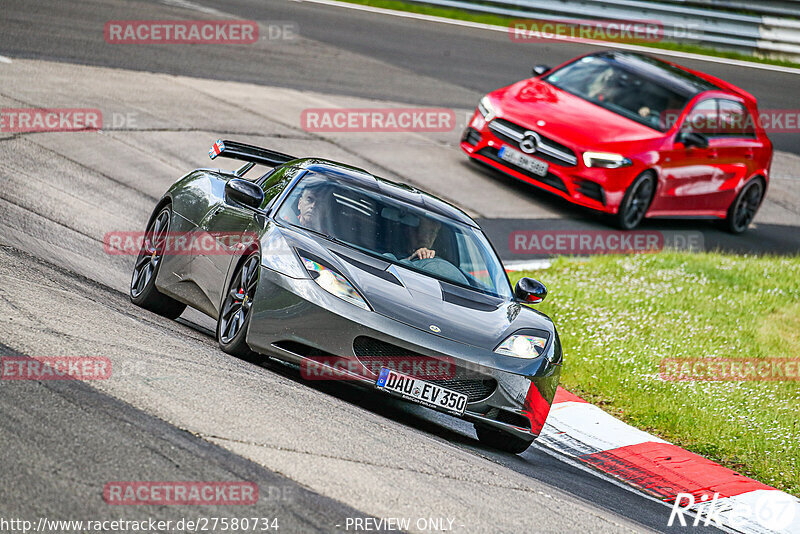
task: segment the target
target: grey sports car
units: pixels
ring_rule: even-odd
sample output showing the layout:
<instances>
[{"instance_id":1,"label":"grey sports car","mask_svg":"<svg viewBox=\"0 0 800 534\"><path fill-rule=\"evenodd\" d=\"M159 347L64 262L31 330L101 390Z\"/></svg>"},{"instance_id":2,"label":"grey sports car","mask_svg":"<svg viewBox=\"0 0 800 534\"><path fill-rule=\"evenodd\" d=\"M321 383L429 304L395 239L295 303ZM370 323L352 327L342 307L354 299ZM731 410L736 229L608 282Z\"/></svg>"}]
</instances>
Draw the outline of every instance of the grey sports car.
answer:
<instances>
[{"instance_id":1,"label":"grey sports car","mask_svg":"<svg viewBox=\"0 0 800 534\"><path fill-rule=\"evenodd\" d=\"M209 152L211 157L229 157L247 162L235 172L200 168L182 177L163 196L150 217L132 277L130 295L133 303L174 319L189 305L217 320L218 345L226 352L247 358L262 354L300 366L304 378L343 379L473 422L480 442L513 453L523 452L540 433L556 392L562 365L562 350L556 329L550 318L526 305L541 302L547 291L541 283L524 277L513 290L498 256L476 222L454 206L408 185L391 182L354 167L321 159L295 157L232 141L217 141ZM256 164L272 168L254 181L243 178Z\"/></svg>"}]
</instances>

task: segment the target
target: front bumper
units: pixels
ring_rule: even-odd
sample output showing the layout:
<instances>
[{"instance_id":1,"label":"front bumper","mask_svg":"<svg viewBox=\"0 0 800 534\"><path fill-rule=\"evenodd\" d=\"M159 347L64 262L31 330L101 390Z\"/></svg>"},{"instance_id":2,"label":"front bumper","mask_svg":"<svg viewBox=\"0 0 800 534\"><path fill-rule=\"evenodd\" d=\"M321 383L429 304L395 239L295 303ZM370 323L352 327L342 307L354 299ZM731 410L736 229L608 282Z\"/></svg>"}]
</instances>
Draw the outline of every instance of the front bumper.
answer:
<instances>
[{"instance_id":1,"label":"front bumper","mask_svg":"<svg viewBox=\"0 0 800 534\"><path fill-rule=\"evenodd\" d=\"M548 173L544 177L536 175L501 159L498 154L501 147L506 146L519 150L519 144L512 138L502 134L500 129L491 127L492 122L506 119L497 119L487 123L477 111L462 136L460 148L474 160L487 165L519 180L529 183L559 196L575 204L606 213L616 214L629 185L644 170L635 166L617 169L587 168L580 160L580 152L573 153L577 161L574 165L534 152L533 157L546 160L548 164Z\"/></svg>"},{"instance_id":2,"label":"front bumper","mask_svg":"<svg viewBox=\"0 0 800 534\"><path fill-rule=\"evenodd\" d=\"M486 350L456 342L418 329L371 311L362 310L331 295L320 288L311 279L292 279L262 266L247 337L248 345L255 351L303 366L333 357L348 362L347 366L337 366L338 370L360 366L365 372L358 374L338 374L334 379L345 379L363 387L377 389L376 380L356 351L357 341L370 340L374 346L389 346L401 351L455 364L457 383L436 382L443 386L468 394L469 400L462 418L475 424L495 428L524 439L533 439L537 437L549 412L560 377L561 365L552 365L544 357L529 376L503 369L502 359L506 358Z\"/></svg>"}]
</instances>

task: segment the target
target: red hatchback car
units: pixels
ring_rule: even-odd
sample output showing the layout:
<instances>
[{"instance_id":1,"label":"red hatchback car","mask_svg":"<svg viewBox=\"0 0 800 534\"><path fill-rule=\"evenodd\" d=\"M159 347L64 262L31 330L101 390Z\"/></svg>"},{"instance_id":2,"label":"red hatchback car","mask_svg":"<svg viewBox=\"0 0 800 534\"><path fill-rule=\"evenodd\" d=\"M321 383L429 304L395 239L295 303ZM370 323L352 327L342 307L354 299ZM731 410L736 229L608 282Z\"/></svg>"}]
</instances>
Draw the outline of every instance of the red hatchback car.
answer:
<instances>
[{"instance_id":1,"label":"red hatchback car","mask_svg":"<svg viewBox=\"0 0 800 534\"><path fill-rule=\"evenodd\" d=\"M773 147L759 121L755 97L720 79L642 54L610 51L585 55L553 69L536 66L533 77L487 94L481 101L462 139L461 148L473 159L579 204L614 216L617 225L624 229L633 229L646 217L690 217L724 219L730 232L743 233L754 218L767 190Z\"/></svg>"}]
</instances>

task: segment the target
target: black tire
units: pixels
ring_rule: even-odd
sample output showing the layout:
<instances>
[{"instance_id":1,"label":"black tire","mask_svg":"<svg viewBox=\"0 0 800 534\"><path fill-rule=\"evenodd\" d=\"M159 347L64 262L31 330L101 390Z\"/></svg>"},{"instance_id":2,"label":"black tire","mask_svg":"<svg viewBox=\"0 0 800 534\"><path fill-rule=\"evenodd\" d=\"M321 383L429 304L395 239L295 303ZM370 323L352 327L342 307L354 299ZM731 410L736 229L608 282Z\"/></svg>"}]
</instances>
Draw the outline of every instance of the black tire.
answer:
<instances>
[{"instance_id":1,"label":"black tire","mask_svg":"<svg viewBox=\"0 0 800 534\"><path fill-rule=\"evenodd\" d=\"M250 349L246 342L246 336L251 316L252 303L257 287L260 270L260 251L255 251L250 254L239 263L228 285L217 322L216 335L220 348L225 352L249 361L260 359L258 355Z\"/></svg>"},{"instance_id":2,"label":"black tire","mask_svg":"<svg viewBox=\"0 0 800 534\"><path fill-rule=\"evenodd\" d=\"M485 445L505 452L516 454L520 454L529 448L534 441L525 439L497 430L483 426L475 425L476 434L480 442Z\"/></svg>"},{"instance_id":3,"label":"black tire","mask_svg":"<svg viewBox=\"0 0 800 534\"><path fill-rule=\"evenodd\" d=\"M170 228L172 217L171 205L163 207L149 225L147 229L133 270L129 293L131 302L136 305L168 318L175 319L185 310L186 305L159 292L155 286L155 280L163 260L165 243Z\"/></svg>"},{"instance_id":4,"label":"black tire","mask_svg":"<svg viewBox=\"0 0 800 534\"><path fill-rule=\"evenodd\" d=\"M735 199L729 208L725 222L725 229L731 233L736 235L744 233L748 228L754 219L757 212L763 200L764 194L764 183L759 179L754 179L745 185Z\"/></svg>"},{"instance_id":5,"label":"black tire","mask_svg":"<svg viewBox=\"0 0 800 534\"><path fill-rule=\"evenodd\" d=\"M655 176L650 172L646 172L638 177L631 185L628 189L619 208L619 210L615 217L615 225L624 230L633 230L642 222L650 206L654 195L656 184Z\"/></svg>"}]
</instances>

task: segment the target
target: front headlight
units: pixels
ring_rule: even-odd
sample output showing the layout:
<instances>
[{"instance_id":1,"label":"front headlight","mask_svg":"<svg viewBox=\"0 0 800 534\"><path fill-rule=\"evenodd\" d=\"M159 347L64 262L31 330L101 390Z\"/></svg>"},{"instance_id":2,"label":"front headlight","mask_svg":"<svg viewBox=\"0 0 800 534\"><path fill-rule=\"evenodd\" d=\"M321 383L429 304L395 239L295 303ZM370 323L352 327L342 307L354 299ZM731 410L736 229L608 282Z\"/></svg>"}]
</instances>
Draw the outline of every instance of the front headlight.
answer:
<instances>
[{"instance_id":1,"label":"front headlight","mask_svg":"<svg viewBox=\"0 0 800 534\"><path fill-rule=\"evenodd\" d=\"M488 96L484 96L480 101L478 105L478 109L479 113L483 116L484 120L488 122L492 120L496 117L499 112L497 105L492 103Z\"/></svg>"},{"instance_id":2,"label":"front headlight","mask_svg":"<svg viewBox=\"0 0 800 534\"><path fill-rule=\"evenodd\" d=\"M630 166L634 163L628 158L620 154L596 152L585 152L583 155L583 160L586 167L595 167L612 169Z\"/></svg>"},{"instance_id":3,"label":"front headlight","mask_svg":"<svg viewBox=\"0 0 800 534\"><path fill-rule=\"evenodd\" d=\"M306 269L318 285L323 289L341 299L366 310L370 310L369 306L363 298L346 278L334 270L324 266L313 260L300 256Z\"/></svg>"},{"instance_id":4,"label":"front headlight","mask_svg":"<svg viewBox=\"0 0 800 534\"><path fill-rule=\"evenodd\" d=\"M282 274L291 278L298 279L309 278L309 273L303 269L294 253L282 235L278 230L274 230L267 235L262 243L262 265L267 268Z\"/></svg>"},{"instance_id":5,"label":"front headlight","mask_svg":"<svg viewBox=\"0 0 800 534\"><path fill-rule=\"evenodd\" d=\"M531 335L516 334L510 336L497 347L494 352L499 354L526 359L533 359L538 357L542 354L547 343L547 339L542 337Z\"/></svg>"}]
</instances>

